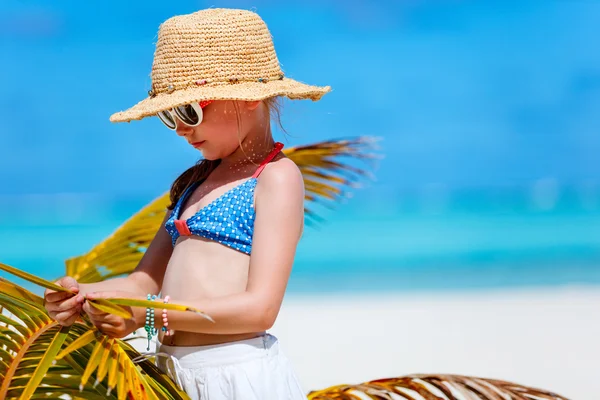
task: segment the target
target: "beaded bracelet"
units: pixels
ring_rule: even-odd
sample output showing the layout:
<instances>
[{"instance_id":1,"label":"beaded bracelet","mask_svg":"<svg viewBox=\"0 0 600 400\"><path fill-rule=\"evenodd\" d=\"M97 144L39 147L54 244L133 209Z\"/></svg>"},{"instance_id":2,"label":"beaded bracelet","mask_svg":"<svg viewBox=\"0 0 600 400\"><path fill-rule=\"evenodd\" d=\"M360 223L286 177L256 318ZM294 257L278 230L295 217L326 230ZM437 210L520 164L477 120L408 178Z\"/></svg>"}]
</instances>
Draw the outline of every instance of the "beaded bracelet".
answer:
<instances>
[{"instance_id":1,"label":"beaded bracelet","mask_svg":"<svg viewBox=\"0 0 600 400\"><path fill-rule=\"evenodd\" d=\"M163 325L162 329L160 329L164 332L166 336L170 336L172 332L168 327L167 309L163 309L162 315ZM168 296L169 295L165 296L164 301L165 304L169 302L170 297Z\"/></svg>"},{"instance_id":2,"label":"beaded bracelet","mask_svg":"<svg viewBox=\"0 0 600 400\"><path fill-rule=\"evenodd\" d=\"M147 333L148 340L148 344L147 348L148 352L150 348L150 342L153 336L157 335L157 331L154 325L154 308L147 307L146 312L146 320L145 329ZM158 296L149 294L147 296L147 300L156 300Z\"/></svg>"}]
</instances>

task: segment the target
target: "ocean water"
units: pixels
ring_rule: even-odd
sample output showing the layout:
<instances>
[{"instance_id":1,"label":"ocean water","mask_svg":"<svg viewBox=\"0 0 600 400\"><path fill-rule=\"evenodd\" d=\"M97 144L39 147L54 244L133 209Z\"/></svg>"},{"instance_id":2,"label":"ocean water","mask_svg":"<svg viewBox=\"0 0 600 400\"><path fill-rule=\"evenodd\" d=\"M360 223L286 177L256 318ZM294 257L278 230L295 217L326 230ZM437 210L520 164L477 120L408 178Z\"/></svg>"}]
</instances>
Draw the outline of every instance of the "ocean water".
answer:
<instances>
[{"instance_id":1,"label":"ocean water","mask_svg":"<svg viewBox=\"0 0 600 400\"><path fill-rule=\"evenodd\" d=\"M376 173L377 181L334 210L318 209L325 222L307 228L299 247L289 287L290 293L302 293L488 289L503 287L600 283L600 66L600 53L591 38L600 36L600 1L407 1L349 2L340 8L339 2L229 0L223 6L255 9L268 22L285 75L315 85L331 85L333 91L317 103L285 101L282 120L288 136L275 135L289 147L329 139L367 135L382 137L384 159ZM166 18L214 5L205 1L172 3L146 1L87 3L70 0L55 2L7 0L0 3L0 49L5 56L0 66L3 82L0 106L0 261L51 279L64 275L64 259L86 252L108 235L129 216L164 190L175 177L197 160L197 152L153 118L128 124L110 124L108 115L139 102L147 93L157 28Z\"/></svg>"},{"instance_id":2,"label":"ocean water","mask_svg":"<svg viewBox=\"0 0 600 400\"><path fill-rule=\"evenodd\" d=\"M384 188L375 187L357 193L356 197L332 209L316 209L324 221L308 224L298 248L288 293L346 293L401 292L425 290L484 290L496 288L525 286L600 285L600 197L588 198L586 203L581 203L581 198L564 193L555 203L533 201L530 195L518 191L470 190L427 199L414 193L386 194ZM0 261L49 279L64 275L64 259L84 253L108 235L151 197L107 199L73 195L4 199L0 221ZM26 287L39 293L39 289L25 283Z\"/></svg>"}]
</instances>

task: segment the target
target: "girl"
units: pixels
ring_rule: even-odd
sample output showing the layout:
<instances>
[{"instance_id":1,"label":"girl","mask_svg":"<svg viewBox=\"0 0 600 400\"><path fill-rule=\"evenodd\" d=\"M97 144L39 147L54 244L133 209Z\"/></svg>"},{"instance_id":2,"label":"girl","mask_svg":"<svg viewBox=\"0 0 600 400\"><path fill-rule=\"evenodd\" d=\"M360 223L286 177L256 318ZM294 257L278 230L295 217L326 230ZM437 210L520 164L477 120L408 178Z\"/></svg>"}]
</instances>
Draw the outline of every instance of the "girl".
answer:
<instances>
[{"instance_id":1,"label":"girl","mask_svg":"<svg viewBox=\"0 0 600 400\"><path fill-rule=\"evenodd\" d=\"M172 376L193 399L304 399L305 395L275 337L266 333L277 317L293 263L296 247L303 230L304 190L302 175L296 165L281 154L282 144L273 141L269 117L277 111L277 97L319 100L330 88L310 86L284 77L276 55L269 30L257 14L243 10L209 9L171 18L160 26L152 70L152 87L147 98L128 110L114 114L110 121L121 122L157 115L166 126L202 153L203 160L183 173L172 185L170 212L134 272L126 277L90 284L78 284L73 278L65 277L56 282L77 292L75 297L47 289L44 300L49 314L63 325L71 325L83 310L99 330L112 337L124 337L139 328L158 329L159 351L169 357L156 359L159 367ZM128 320L98 311L85 302L86 298L115 297L145 297L154 295L171 302L193 306L212 317L214 323L192 313L170 311L154 318L154 325L146 315L152 310L130 309L134 317Z\"/></svg>"}]
</instances>

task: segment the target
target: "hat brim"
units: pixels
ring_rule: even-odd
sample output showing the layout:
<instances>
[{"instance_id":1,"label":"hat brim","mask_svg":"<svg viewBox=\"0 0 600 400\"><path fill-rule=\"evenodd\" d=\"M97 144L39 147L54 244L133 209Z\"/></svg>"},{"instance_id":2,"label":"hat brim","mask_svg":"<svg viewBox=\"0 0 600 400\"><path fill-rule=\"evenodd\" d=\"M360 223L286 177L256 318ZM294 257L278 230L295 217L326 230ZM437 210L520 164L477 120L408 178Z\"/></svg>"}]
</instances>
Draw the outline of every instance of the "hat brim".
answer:
<instances>
[{"instance_id":1,"label":"hat brim","mask_svg":"<svg viewBox=\"0 0 600 400\"><path fill-rule=\"evenodd\" d=\"M309 99L316 101L331 90L330 86L321 87L309 85L287 78L279 80L269 81L265 83L257 82L241 82L233 84L207 85L178 90L172 93L161 93L154 97L145 99L129 109L113 114L110 118L110 122L128 122L134 120L140 120L146 117L155 115L161 111L168 110L174 107L192 102L206 100L261 100L276 96L285 96L291 99Z\"/></svg>"}]
</instances>

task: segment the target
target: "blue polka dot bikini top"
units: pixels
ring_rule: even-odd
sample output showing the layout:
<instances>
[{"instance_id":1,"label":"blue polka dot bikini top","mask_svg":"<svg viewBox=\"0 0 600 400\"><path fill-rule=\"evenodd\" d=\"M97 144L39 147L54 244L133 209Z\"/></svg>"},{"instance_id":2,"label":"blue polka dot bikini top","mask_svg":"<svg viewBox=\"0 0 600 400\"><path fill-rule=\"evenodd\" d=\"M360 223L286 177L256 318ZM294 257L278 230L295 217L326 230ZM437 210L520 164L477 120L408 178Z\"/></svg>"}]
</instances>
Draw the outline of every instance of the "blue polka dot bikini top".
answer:
<instances>
[{"instance_id":1,"label":"blue polka dot bikini top","mask_svg":"<svg viewBox=\"0 0 600 400\"><path fill-rule=\"evenodd\" d=\"M178 201L165 225L166 229L172 238L173 247L180 236L188 236L197 235L223 244L246 254L251 252L255 216L254 201L254 193L258 177L264 168L279 152L283 147L282 143L277 142L274 149L260 165L251 178L229 190L202 208L194 215L187 220L179 219L181 209L187 198L202 182L195 182L185 191Z\"/></svg>"}]
</instances>

